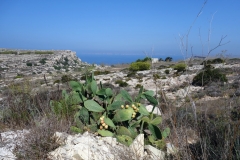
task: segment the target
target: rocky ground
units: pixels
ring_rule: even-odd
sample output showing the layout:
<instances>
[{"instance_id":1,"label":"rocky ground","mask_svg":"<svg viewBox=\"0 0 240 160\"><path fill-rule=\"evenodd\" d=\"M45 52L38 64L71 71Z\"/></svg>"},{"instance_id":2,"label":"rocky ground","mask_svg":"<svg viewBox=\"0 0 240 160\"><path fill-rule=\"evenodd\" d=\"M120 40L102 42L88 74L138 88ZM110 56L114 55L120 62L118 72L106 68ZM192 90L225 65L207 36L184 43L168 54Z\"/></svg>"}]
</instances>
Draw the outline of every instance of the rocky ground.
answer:
<instances>
[{"instance_id":1,"label":"rocky ground","mask_svg":"<svg viewBox=\"0 0 240 160\"><path fill-rule=\"evenodd\" d=\"M43 91L54 91L68 88L67 80L76 80L84 82L84 75L91 72L95 72L95 78L97 82L112 88L117 92L123 88L128 91L134 96L142 85L146 90L153 90L158 97L162 97L176 107L180 107L189 102L189 95L197 103L208 102L223 98L234 97L232 96L240 97L240 59L231 59L221 64L214 64L213 68L219 68L227 74L228 82L219 87L218 83L203 87L195 86L191 85L193 79L196 75L203 67L197 60L189 66L185 72L178 73L170 67L178 62L169 62L171 63L162 62L154 63L151 70L141 71L132 74L128 70L128 65L104 66L91 65L83 62L77 58L75 53L71 51L58 51L51 55L0 55L1 59L0 66L0 107L5 108L4 103L6 96L4 90L14 84L19 84L27 86L32 89L30 91L33 95ZM100 157L100 159L114 159L115 153L110 151L108 145L114 146L117 145L115 139L102 138L94 136L89 136L89 132L82 135L77 135L73 136L69 135L65 136L66 141L62 142L62 147L59 147L56 151L51 153L53 159L66 159L70 157L73 159L98 159L100 155L107 155L110 157ZM27 133L27 130L12 132L14 131L2 132L8 129L0 129L1 133L0 142L0 158L5 159L15 159L11 151L13 150L16 137L24 137L23 134ZM152 147L142 145L143 148L140 154L140 158L156 159L156 154L159 158L166 153L153 149L148 149ZM78 145L80 141L83 143L83 136L86 136L89 144L94 146L86 146ZM86 154L89 158L83 158L85 152L78 153L79 147L83 150L87 150ZM189 137L189 143L193 143L197 140L193 137ZM43 58L47 59L45 64L39 63ZM99 152L96 150L99 146L103 149ZM164 111L160 102L159 110ZM169 154L173 148L168 146ZM31 63L33 66L28 66L26 63ZM231 88L227 93L226 88ZM4 114L0 112L0 118ZM60 132L59 137L64 136ZM91 148L91 152L89 151L89 147ZM170 73L166 72L167 69Z\"/></svg>"}]
</instances>

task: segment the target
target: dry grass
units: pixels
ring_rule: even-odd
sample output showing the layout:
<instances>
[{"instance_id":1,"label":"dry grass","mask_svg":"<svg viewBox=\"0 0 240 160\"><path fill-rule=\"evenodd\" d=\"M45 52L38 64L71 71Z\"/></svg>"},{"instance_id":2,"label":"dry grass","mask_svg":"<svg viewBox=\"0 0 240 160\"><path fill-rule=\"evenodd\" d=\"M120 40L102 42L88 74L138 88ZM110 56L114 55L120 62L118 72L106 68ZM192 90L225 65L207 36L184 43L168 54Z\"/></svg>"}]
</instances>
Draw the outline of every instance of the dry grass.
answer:
<instances>
[{"instance_id":1,"label":"dry grass","mask_svg":"<svg viewBox=\"0 0 240 160\"><path fill-rule=\"evenodd\" d=\"M240 109L240 97L236 97L232 98L222 98L215 100L205 101L200 103L196 103L196 113L191 104L186 104L181 107L177 108L172 105L168 103L168 108L163 116L164 120L163 125L166 126L171 126L171 135L168 140L172 143L178 148L179 152L171 157L170 159L204 160L213 159L240 159ZM224 92L228 92L227 90Z\"/></svg>"},{"instance_id":2,"label":"dry grass","mask_svg":"<svg viewBox=\"0 0 240 160\"><path fill-rule=\"evenodd\" d=\"M28 159L31 160L40 160L47 159L48 155L48 153L54 150L59 147L59 144L57 143L57 139L53 137L54 133L57 131L67 132L69 130L70 126L64 122L59 121L56 117L52 116L54 117L46 117L42 119L39 123L32 127L29 134L25 135L28 138L25 138L21 145L17 145L14 150L14 153L19 160L24 160Z\"/></svg>"}]
</instances>

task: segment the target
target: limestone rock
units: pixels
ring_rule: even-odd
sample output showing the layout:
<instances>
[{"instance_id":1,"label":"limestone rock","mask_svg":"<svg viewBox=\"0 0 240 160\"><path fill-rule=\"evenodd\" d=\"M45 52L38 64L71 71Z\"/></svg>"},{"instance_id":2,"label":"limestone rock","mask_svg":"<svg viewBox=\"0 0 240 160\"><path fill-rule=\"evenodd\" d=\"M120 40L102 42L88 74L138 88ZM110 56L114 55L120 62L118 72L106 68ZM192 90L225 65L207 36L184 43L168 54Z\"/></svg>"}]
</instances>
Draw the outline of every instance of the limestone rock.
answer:
<instances>
[{"instance_id":1,"label":"limestone rock","mask_svg":"<svg viewBox=\"0 0 240 160\"><path fill-rule=\"evenodd\" d=\"M21 144L22 140L24 139L24 135L25 135L30 132L27 130L19 130L15 131L11 131L5 132L0 133L0 159L3 160L12 160L16 159L15 155L13 153L13 149L15 148L16 144Z\"/></svg>"},{"instance_id":2,"label":"limestone rock","mask_svg":"<svg viewBox=\"0 0 240 160\"><path fill-rule=\"evenodd\" d=\"M150 145L147 145L144 147L147 151L148 155L148 160L164 160L165 156L165 153L163 151L159 150L156 148Z\"/></svg>"},{"instance_id":3,"label":"limestone rock","mask_svg":"<svg viewBox=\"0 0 240 160\"><path fill-rule=\"evenodd\" d=\"M161 115L161 112L159 108L157 107L155 107L153 111L154 114ZM151 112L153 108L153 106L151 105L147 105L146 108L148 111L149 112Z\"/></svg>"},{"instance_id":4,"label":"limestone rock","mask_svg":"<svg viewBox=\"0 0 240 160\"><path fill-rule=\"evenodd\" d=\"M177 148L171 143L166 143L167 150L167 154L176 154L177 152Z\"/></svg>"},{"instance_id":5,"label":"limestone rock","mask_svg":"<svg viewBox=\"0 0 240 160\"><path fill-rule=\"evenodd\" d=\"M139 134L135 139L131 145L129 147L132 152L133 152L135 157L133 158L138 159L139 159L143 158L144 154L144 134Z\"/></svg>"},{"instance_id":6,"label":"limestone rock","mask_svg":"<svg viewBox=\"0 0 240 160\"><path fill-rule=\"evenodd\" d=\"M94 159L99 160L120 159L125 159L119 156L127 156L123 154L122 155L118 153L126 153L129 149L127 151L127 147L119 143L117 143L116 139L111 137L102 137L96 136L87 132L86 131L83 135L79 134L71 136L70 134L66 139L66 135L58 133L54 135L56 136L60 136L58 138L61 143L65 142L66 143L55 150L49 153L49 158L55 160L63 160L67 159L76 160L92 160ZM140 138L136 138L135 143L134 141L133 148L137 149L136 148L140 146L138 145L142 146L137 154L140 154L142 157L144 152L143 144L144 142L143 135L139 135Z\"/></svg>"}]
</instances>

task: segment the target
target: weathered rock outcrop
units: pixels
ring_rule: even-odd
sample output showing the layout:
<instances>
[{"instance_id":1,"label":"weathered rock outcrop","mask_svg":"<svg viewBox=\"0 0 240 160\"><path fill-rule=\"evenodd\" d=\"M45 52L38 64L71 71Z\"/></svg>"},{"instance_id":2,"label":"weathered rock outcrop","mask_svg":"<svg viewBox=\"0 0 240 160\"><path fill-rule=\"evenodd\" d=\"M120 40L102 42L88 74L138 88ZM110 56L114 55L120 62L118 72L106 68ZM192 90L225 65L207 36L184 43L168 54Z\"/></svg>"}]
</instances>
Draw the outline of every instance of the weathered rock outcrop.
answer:
<instances>
[{"instance_id":1,"label":"weathered rock outcrop","mask_svg":"<svg viewBox=\"0 0 240 160\"><path fill-rule=\"evenodd\" d=\"M16 50L16 54L1 54L5 52L0 52L0 57L1 61L0 66L0 75L1 77L6 79L19 77L28 75L41 74L53 73L57 71L70 71L74 69L75 68L80 68L82 64L85 64L76 56L76 52L75 52L68 50L60 50L54 51L56 50L46 51L34 51Z\"/></svg>"},{"instance_id":2,"label":"weathered rock outcrop","mask_svg":"<svg viewBox=\"0 0 240 160\"><path fill-rule=\"evenodd\" d=\"M76 160L116 160L114 159L121 160L125 159L134 160L140 160L146 158L150 160L164 160L165 154L163 151L159 150L152 146L144 146L144 135L142 134L138 135L133 142L128 148L122 144L117 142L116 138L108 137L103 137L95 136L87 132L86 131L83 135L79 134L73 136L62 133L56 132L55 136L60 140L58 141L62 146L53 151L49 153L49 158L55 160L63 160L67 159Z\"/></svg>"}]
</instances>

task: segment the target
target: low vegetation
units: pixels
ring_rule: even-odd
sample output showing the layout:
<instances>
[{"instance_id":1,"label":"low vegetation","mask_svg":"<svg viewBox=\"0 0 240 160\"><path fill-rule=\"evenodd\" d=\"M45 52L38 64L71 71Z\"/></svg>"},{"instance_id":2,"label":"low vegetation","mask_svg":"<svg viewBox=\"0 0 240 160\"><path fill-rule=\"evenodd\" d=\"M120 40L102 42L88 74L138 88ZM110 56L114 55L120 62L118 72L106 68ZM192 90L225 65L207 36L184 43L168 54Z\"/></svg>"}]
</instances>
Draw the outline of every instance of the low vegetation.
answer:
<instances>
[{"instance_id":1,"label":"low vegetation","mask_svg":"<svg viewBox=\"0 0 240 160\"><path fill-rule=\"evenodd\" d=\"M17 54L17 51L1 51L0 54Z\"/></svg>"},{"instance_id":2,"label":"low vegetation","mask_svg":"<svg viewBox=\"0 0 240 160\"><path fill-rule=\"evenodd\" d=\"M212 82L227 82L227 79L225 74L220 71L220 69L215 69L210 65L205 65L204 69L194 77L192 84L198 86L204 86Z\"/></svg>"},{"instance_id":3,"label":"low vegetation","mask_svg":"<svg viewBox=\"0 0 240 160\"><path fill-rule=\"evenodd\" d=\"M54 54L54 52L50 51L36 51L33 53L38 54Z\"/></svg>"},{"instance_id":4,"label":"low vegetation","mask_svg":"<svg viewBox=\"0 0 240 160\"><path fill-rule=\"evenodd\" d=\"M115 84L117 84L121 87L127 87L128 85L128 83L124 81L120 80L115 81Z\"/></svg>"},{"instance_id":5,"label":"low vegetation","mask_svg":"<svg viewBox=\"0 0 240 160\"><path fill-rule=\"evenodd\" d=\"M149 70L151 66L150 62L134 62L130 64L129 70L132 71L138 71Z\"/></svg>"},{"instance_id":6,"label":"low vegetation","mask_svg":"<svg viewBox=\"0 0 240 160\"><path fill-rule=\"evenodd\" d=\"M186 71L186 69L187 65L184 63L179 63L175 64L172 68L175 70L177 70L177 72L182 72Z\"/></svg>"},{"instance_id":7,"label":"low vegetation","mask_svg":"<svg viewBox=\"0 0 240 160\"><path fill-rule=\"evenodd\" d=\"M193 84L197 86L204 86L204 89L187 95L184 99L184 103L177 98L173 100L166 98L165 91L162 91L157 82L158 78L163 78L165 74L170 74L169 66L164 69L163 75L156 73L151 73L156 82L157 96L155 96L153 91L145 90L142 83L142 77L134 71L127 72L128 76L120 80L113 80L120 86L115 88L112 82L98 85L91 71L82 76L83 83L78 82L75 78L70 75L61 75L55 82L65 86L65 90L57 89L53 91L49 89L40 91L33 94L32 90L32 86L37 84L27 81L10 84L1 94L7 97L6 102L7 106L3 107L0 113L0 121L1 131L9 129L31 129L26 139L22 142L23 146L17 145L14 151L18 159L47 159L47 154L59 146L53 136L56 131L71 133L82 133L85 131L96 133L100 136L109 136L116 137L119 142L129 146L138 133L144 133L145 137L145 143L166 151L166 143L170 143L177 147L177 153L166 156L166 159L234 159L240 159L240 110L239 106L240 102L240 94L239 81L236 80L232 83L228 83L227 74L235 74L238 70L215 69L212 65L205 65L204 69L200 70L193 79ZM139 84L133 85L135 93L131 95L126 91L129 87L126 81L129 77L138 79ZM160 116L146 110L145 104L151 104L156 108L161 109L162 115ZM186 65L181 63L177 63L172 67L179 72L178 74L185 74ZM189 84L185 83L175 87L169 88L168 91L177 92L178 90L187 88ZM94 74L100 75L108 74L110 71L95 71ZM203 100L206 96L217 98L216 100ZM176 103L182 104L176 108ZM20 79L23 75L18 75ZM121 87L126 87L124 91ZM46 82L42 80L41 84Z\"/></svg>"}]
</instances>

